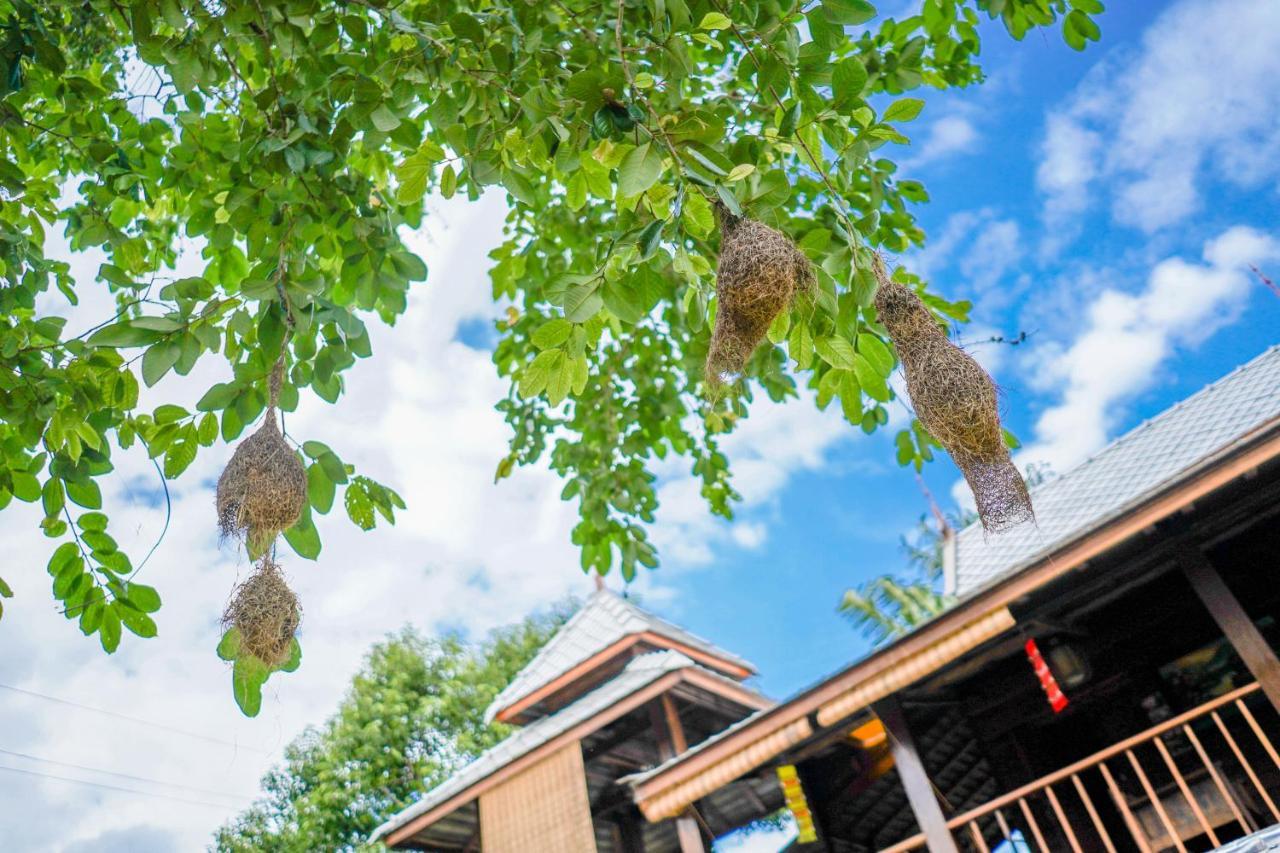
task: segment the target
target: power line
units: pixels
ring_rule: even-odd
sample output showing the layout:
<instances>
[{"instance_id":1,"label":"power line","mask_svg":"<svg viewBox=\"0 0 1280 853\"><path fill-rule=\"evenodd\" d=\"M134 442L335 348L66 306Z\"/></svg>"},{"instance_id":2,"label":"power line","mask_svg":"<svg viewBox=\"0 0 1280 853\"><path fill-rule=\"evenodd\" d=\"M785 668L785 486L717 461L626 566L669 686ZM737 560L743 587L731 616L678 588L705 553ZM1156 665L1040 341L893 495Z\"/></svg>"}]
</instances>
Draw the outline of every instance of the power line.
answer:
<instances>
[{"instance_id":1,"label":"power line","mask_svg":"<svg viewBox=\"0 0 1280 853\"><path fill-rule=\"evenodd\" d=\"M222 804L154 792L122 787L70 777L44 773L37 771L11 767L0 765L0 770L24 774L44 778L81 784L116 791L171 800L218 809L224 811L235 811L237 807L227 804Z\"/></svg>"},{"instance_id":2,"label":"power line","mask_svg":"<svg viewBox=\"0 0 1280 853\"><path fill-rule=\"evenodd\" d=\"M168 787L183 789L194 792L235 799L249 802L252 798L248 796L192 786L179 783L126 774L32 755L6 749L0 747L0 753L31 761L61 766L89 772L107 775L129 780Z\"/></svg>"},{"instance_id":3,"label":"power line","mask_svg":"<svg viewBox=\"0 0 1280 853\"><path fill-rule=\"evenodd\" d=\"M199 733L88 705L0 683L0 688L48 701L121 719L192 738L204 741L264 755L273 754L268 751Z\"/></svg>"}]
</instances>

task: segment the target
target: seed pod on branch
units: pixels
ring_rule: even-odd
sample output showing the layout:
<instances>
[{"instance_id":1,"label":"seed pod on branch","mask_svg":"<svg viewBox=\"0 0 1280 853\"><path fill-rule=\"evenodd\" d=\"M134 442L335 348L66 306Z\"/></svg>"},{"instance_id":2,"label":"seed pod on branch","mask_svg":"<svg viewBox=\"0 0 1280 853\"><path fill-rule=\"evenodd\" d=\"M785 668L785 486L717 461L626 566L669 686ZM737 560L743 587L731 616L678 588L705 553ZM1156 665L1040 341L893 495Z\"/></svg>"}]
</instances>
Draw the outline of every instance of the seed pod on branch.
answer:
<instances>
[{"instance_id":1,"label":"seed pod on branch","mask_svg":"<svg viewBox=\"0 0 1280 853\"><path fill-rule=\"evenodd\" d=\"M282 374L282 364L278 364L270 379L271 399L263 425L251 436L239 445L218 480L216 498L219 526L223 536L244 539L251 555L263 554L275 537L299 520L307 497L307 478L303 463L283 438L276 421L276 406Z\"/></svg>"},{"instance_id":2,"label":"seed pod on branch","mask_svg":"<svg viewBox=\"0 0 1280 853\"><path fill-rule=\"evenodd\" d=\"M974 494L980 517L986 531L1001 531L1035 517L1024 481L1010 459L999 420L997 387L992 379L970 355L953 343L920 298L907 287L890 279L878 257L873 268L878 282L875 301L878 317L889 333L903 367L908 392L918 420L938 440L961 469Z\"/></svg>"},{"instance_id":3,"label":"seed pod on branch","mask_svg":"<svg viewBox=\"0 0 1280 853\"><path fill-rule=\"evenodd\" d=\"M774 318L789 306L797 293L814 287L815 277L809 260L785 234L755 220L734 215L718 202L715 207L721 236L716 285L717 307L713 333L705 368L705 377L709 386L716 387L741 374L755 349L764 338Z\"/></svg>"},{"instance_id":4,"label":"seed pod on branch","mask_svg":"<svg viewBox=\"0 0 1280 853\"><path fill-rule=\"evenodd\" d=\"M221 618L224 632L234 627L239 631L241 652L247 652L269 666L275 667L289 660L293 638L300 623L301 613L297 597L288 586L278 565L268 557L262 557L252 575L235 588Z\"/></svg>"}]
</instances>

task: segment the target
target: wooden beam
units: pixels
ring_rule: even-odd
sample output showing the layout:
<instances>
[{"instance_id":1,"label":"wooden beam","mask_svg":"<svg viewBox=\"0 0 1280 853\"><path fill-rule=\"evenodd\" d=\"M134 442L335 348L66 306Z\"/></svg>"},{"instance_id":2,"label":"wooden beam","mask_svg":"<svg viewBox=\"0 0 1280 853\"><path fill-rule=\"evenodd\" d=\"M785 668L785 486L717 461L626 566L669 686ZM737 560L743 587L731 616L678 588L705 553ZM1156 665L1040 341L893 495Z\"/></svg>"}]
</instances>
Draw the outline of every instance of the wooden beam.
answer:
<instances>
[{"instance_id":1,"label":"wooden beam","mask_svg":"<svg viewBox=\"0 0 1280 853\"><path fill-rule=\"evenodd\" d=\"M665 692L648 706L659 754L659 761L664 762L687 749L687 743L673 698ZM680 853L706 853L702 833L694 816L687 810L674 818Z\"/></svg>"},{"instance_id":2,"label":"wooden beam","mask_svg":"<svg viewBox=\"0 0 1280 853\"><path fill-rule=\"evenodd\" d=\"M1178 561L1196 593L1237 653L1258 682L1274 707L1280 712L1280 661L1256 627L1214 566L1199 548L1189 543L1182 543L1177 552Z\"/></svg>"},{"instance_id":3,"label":"wooden beam","mask_svg":"<svg viewBox=\"0 0 1280 853\"><path fill-rule=\"evenodd\" d=\"M950 831L931 782L926 771L900 706L895 697L890 696L875 703L873 709L884 725L888 735L892 754L910 805L919 826L926 839L930 853L960 853Z\"/></svg>"}]
</instances>

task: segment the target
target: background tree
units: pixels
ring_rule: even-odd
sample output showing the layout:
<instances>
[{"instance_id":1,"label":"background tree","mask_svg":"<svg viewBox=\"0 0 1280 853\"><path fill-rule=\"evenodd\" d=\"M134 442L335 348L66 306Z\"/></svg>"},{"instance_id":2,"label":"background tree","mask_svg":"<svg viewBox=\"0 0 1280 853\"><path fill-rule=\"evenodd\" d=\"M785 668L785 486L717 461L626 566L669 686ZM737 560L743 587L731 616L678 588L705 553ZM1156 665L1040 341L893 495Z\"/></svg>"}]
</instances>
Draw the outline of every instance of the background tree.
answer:
<instances>
[{"instance_id":1,"label":"background tree","mask_svg":"<svg viewBox=\"0 0 1280 853\"><path fill-rule=\"evenodd\" d=\"M238 439L267 407L267 374L282 355L287 367L279 409L293 411L302 392L336 403L347 368L372 354L366 321L394 322L428 269L402 242L401 231L422 225L425 196L505 192L510 205L504 243L492 253L493 298L505 311L493 360L512 388L499 404L513 432L496 477L543 459L567 481L562 495L581 509L573 535L585 570L619 569L626 579L658 560L645 532L657 506L653 457L688 456L712 512L729 517L735 495L718 438L744 416L755 393L783 401L805 384L866 433L886 424L894 357L874 312L873 251L902 252L924 241L910 208L929 198L921 183L899 175L890 150L924 106L910 91L980 83L980 18L998 18L1013 38L1052 25L1076 49L1098 36L1099 0L926 0L908 18L883 17L868 0L396 0L0 0L0 501L42 502L54 593L68 617L113 652L125 627L142 638L154 635L159 592L131 580L136 566L111 537L98 482L113 471L112 454L138 443L167 478L179 477L202 449ZM818 286L775 320L741 382L728 394L706 395L701 380L714 308L715 203L781 229L814 261ZM301 557L315 559L322 548L311 514L330 512L340 492L347 515L363 529L392 518L400 497L343 462L337 449L289 435L307 463L308 507L284 538ZM225 361L224 374L190 410L168 403L142 410L138 388L190 370L204 358ZM46 228L62 228L74 251L97 249L107 256L93 281L73 279L67 261L46 255ZM114 313L68 324L66 304L103 288L115 297ZM897 436L899 461L918 466L930 455L929 437L916 423ZM942 320L964 321L969 305L944 301L899 269ZM201 256L201 274L178 278L171 273L180 249Z\"/></svg>"},{"instance_id":2,"label":"background tree","mask_svg":"<svg viewBox=\"0 0 1280 853\"><path fill-rule=\"evenodd\" d=\"M336 713L322 726L309 728L286 748L284 763L263 778L264 797L217 832L212 847L217 851L251 853L353 850L359 848L375 827L507 735L511 728L501 723L485 724L482 714L494 697L535 654L567 617L568 606L492 633L483 643L471 647L454 634L430 639L407 627L373 647Z\"/></svg>"}]
</instances>

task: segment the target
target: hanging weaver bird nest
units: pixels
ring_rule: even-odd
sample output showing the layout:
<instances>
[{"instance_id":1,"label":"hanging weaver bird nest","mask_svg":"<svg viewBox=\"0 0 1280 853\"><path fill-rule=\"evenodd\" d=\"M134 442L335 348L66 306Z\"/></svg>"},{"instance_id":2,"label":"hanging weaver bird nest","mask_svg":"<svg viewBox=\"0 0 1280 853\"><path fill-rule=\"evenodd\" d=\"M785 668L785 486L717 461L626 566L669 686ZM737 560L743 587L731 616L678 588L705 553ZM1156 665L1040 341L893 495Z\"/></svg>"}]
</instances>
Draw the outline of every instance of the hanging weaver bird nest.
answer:
<instances>
[{"instance_id":1,"label":"hanging weaver bird nest","mask_svg":"<svg viewBox=\"0 0 1280 853\"><path fill-rule=\"evenodd\" d=\"M721 237L716 284L718 306L705 369L706 382L713 388L740 375L755 349L764 338L775 317L788 307L797 292L814 287L815 279L809 260L784 234L760 222L731 214L721 203L715 206Z\"/></svg>"},{"instance_id":2,"label":"hanging weaver bird nest","mask_svg":"<svg viewBox=\"0 0 1280 853\"><path fill-rule=\"evenodd\" d=\"M277 424L275 407L280 387L282 364L278 364L271 377L271 399L264 423L255 433L239 445L218 480L216 498L219 526L223 536L245 539L251 554L262 553L276 536L297 522L303 510L307 493L307 479L303 463L285 441Z\"/></svg>"},{"instance_id":3,"label":"hanging weaver bird nest","mask_svg":"<svg viewBox=\"0 0 1280 853\"><path fill-rule=\"evenodd\" d=\"M236 587L222 617L223 631L236 628L240 635L240 649L251 654L270 666L278 666L289 659L293 640L300 621L301 614L297 597L288 586L278 565L268 557L262 557L252 575Z\"/></svg>"},{"instance_id":4,"label":"hanging weaver bird nest","mask_svg":"<svg viewBox=\"0 0 1280 853\"><path fill-rule=\"evenodd\" d=\"M875 303L879 318L888 331L902 364L908 391L917 418L930 434L940 442L961 469L974 494L980 517L986 531L1000 531L1034 518L1025 483L1008 455L999 418L997 389L993 380L969 354L952 342L919 297L907 287L888 278L882 262L877 257L874 270L878 281Z\"/></svg>"}]
</instances>

